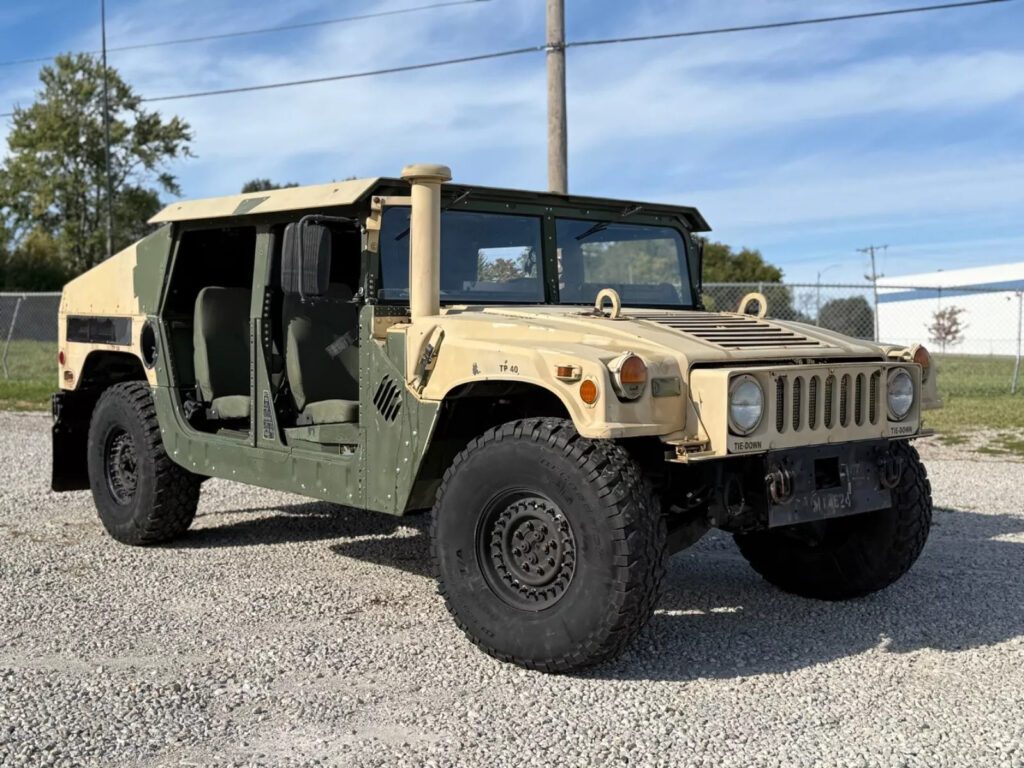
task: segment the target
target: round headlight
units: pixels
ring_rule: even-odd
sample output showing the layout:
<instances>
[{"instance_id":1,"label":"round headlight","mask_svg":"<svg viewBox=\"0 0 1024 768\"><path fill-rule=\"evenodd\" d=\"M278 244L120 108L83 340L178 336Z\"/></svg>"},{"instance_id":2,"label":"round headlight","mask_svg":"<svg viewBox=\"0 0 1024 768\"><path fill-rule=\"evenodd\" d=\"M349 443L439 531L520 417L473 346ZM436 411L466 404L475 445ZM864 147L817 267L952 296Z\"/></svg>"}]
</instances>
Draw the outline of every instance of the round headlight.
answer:
<instances>
[{"instance_id":1,"label":"round headlight","mask_svg":"<svg viewBox=\"0 0 1024 768\"><path fill-rule=\"evenodd\" d=\"M905 369L898 368L891 371L888 377L887 394L889 415L892 420L901 421L910 413L914 400L914 390L912 378Z\"/></svg>"},{"instance_id":2,"label":"round headlight","mask_svg":"<svg viewBox=\"0 0 1024 768\"><path fill-rule=\"evenodd\" d=\"M740 435L746 435L750 433L758 426L763 413L764 401L762 388L754 378L744 376L733 380L729 394L729 416L730 426L733 432Z\"/></svg>"}]
</instances>

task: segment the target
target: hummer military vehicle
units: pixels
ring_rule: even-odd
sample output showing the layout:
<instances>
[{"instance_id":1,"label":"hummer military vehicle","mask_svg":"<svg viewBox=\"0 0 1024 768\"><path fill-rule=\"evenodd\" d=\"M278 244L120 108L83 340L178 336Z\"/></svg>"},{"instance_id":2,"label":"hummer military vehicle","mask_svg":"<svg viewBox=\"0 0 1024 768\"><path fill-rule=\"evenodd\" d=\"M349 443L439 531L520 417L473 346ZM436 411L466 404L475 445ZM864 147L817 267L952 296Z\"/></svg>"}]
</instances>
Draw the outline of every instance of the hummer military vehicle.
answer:
<instances>
[{"instance_id":1,"label":"hummer military vehicle","mask_svg":"<svg viewBox=\"0 0 1024 768\"><path fill-rule=\"evenodd\" d=\"M458 185L444 165L412 165L397 178L372 178L171 204L151 220L159 229L66 285L59 309L59 391L53 396L53 490L91 489L101 522L115 540L136 546L163 542L183 534L192 522L205 478L224 478L396 516L431 509L431 542L440 595L471 642L499 659L546 671L567 671L612 658L636 636L655 610L666 558L716 527L733 535L741 553L768 582L800 595L835 601L881 590L906 573L923 548L931 520L930 483L910 439L922 435L922 410L939 407L933 362L926 349L873 343L804 324L768 319L763 295L750 297L758 312L705 311L701 299L702 215L690 207Z\"/></svg>"}]
</instances>

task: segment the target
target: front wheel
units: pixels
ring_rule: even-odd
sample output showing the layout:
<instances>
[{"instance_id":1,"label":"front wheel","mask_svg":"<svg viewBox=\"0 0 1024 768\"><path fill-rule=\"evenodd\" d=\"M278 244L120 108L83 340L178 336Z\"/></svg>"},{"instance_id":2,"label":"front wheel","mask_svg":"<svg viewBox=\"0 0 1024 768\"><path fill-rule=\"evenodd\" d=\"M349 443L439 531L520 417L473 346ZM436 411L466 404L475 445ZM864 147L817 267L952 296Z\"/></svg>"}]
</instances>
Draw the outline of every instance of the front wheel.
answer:
<instances>
[{"instance_id":1,"label":"front wheel","mask_svg":"<svg viewBox=\"0 0 1024 768\"><path fill-rule=\"evenodd\" d=\"M478 647L497 658L530 668L556 672L570 671L616 657L636 635L653 614L663 572L665 531L658 506L638 467L622 447L610 441L582 439L569 421L558 419L526 419L501 425L476 438L458 455L444 477L433 512L431 533L439 590L459 626Z\"/></svg>"},{"instance_id":2,"label":"front wheel","mask_svg":"<svg viewBox=\"0 0 1024 768\"><path fill-rule=\"evenodd\" d=\"M192 522L198 505L200 478L171 461L164 449L149 384L135 381L116 384L105 391L96 404L89 428L87 455L90 484L100 520L113 538L123 543L135 545L155 544L172 539L184 532Z\"/></svg>"},{"instance_id":3,"label":"front wheel","mask_svg":"<svg viewBox=\"0 0 1024 768\"><path fill-rule=\"evenodd\" d=\"M802 596L830 600L839 600L863 596L885 588L905 574L920 555L929 533L932 515L931 490L926 471L915 448L905 442L896 442L889 448L902 467L899 483L892 490L893 505L889 508L856 515L800 524L735 536L740 552L763 578L782 589Z\"/></svg>"}]
</instances>

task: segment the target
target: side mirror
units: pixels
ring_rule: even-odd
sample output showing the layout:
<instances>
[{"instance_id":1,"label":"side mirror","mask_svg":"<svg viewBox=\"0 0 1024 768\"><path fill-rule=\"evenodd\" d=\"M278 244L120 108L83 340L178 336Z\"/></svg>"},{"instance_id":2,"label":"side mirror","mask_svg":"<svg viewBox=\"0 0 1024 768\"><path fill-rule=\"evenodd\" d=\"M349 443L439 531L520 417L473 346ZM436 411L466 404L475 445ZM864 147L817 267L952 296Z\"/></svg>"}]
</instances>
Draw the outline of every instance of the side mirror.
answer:
<instances>
[{"instance_id":1,"label":"side mirror","mask_svg":"<svg viewBox=\"0 0 1024 768\"><path fill-rule=\"evenodd\" d=\"M285 227L282 244L281 283L282 290L289 295L297 295L303 298L323 296L327 293L330 273L332 246L332 235L330 229L322 224L311 222L304 219L296 223L290 223Z\"/></svg>"}]
</instances>

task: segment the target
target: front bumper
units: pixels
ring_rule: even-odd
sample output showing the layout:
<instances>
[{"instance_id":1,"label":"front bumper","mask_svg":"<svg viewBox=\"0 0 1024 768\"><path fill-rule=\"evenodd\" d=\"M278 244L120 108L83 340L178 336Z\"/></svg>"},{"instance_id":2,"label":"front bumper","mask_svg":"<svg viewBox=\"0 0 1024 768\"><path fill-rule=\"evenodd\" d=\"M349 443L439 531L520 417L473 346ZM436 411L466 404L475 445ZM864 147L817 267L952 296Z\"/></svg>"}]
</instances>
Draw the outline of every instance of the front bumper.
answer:
<instances>
[{"instance_id":1,"label":"front bumper","mask_svg":"<svg viewBox=\"0 0 1024 768\"><path fill-rule=\"evenodd\" d=\"M773 451L753 456L738 457L718 462L716 491L709 507L712 523L731 530L755 530L829 519L887 508L892 505L892 489L899 480L901 468L889 452L889 440L874 440Z\"/></svg>"}]
</instances>

